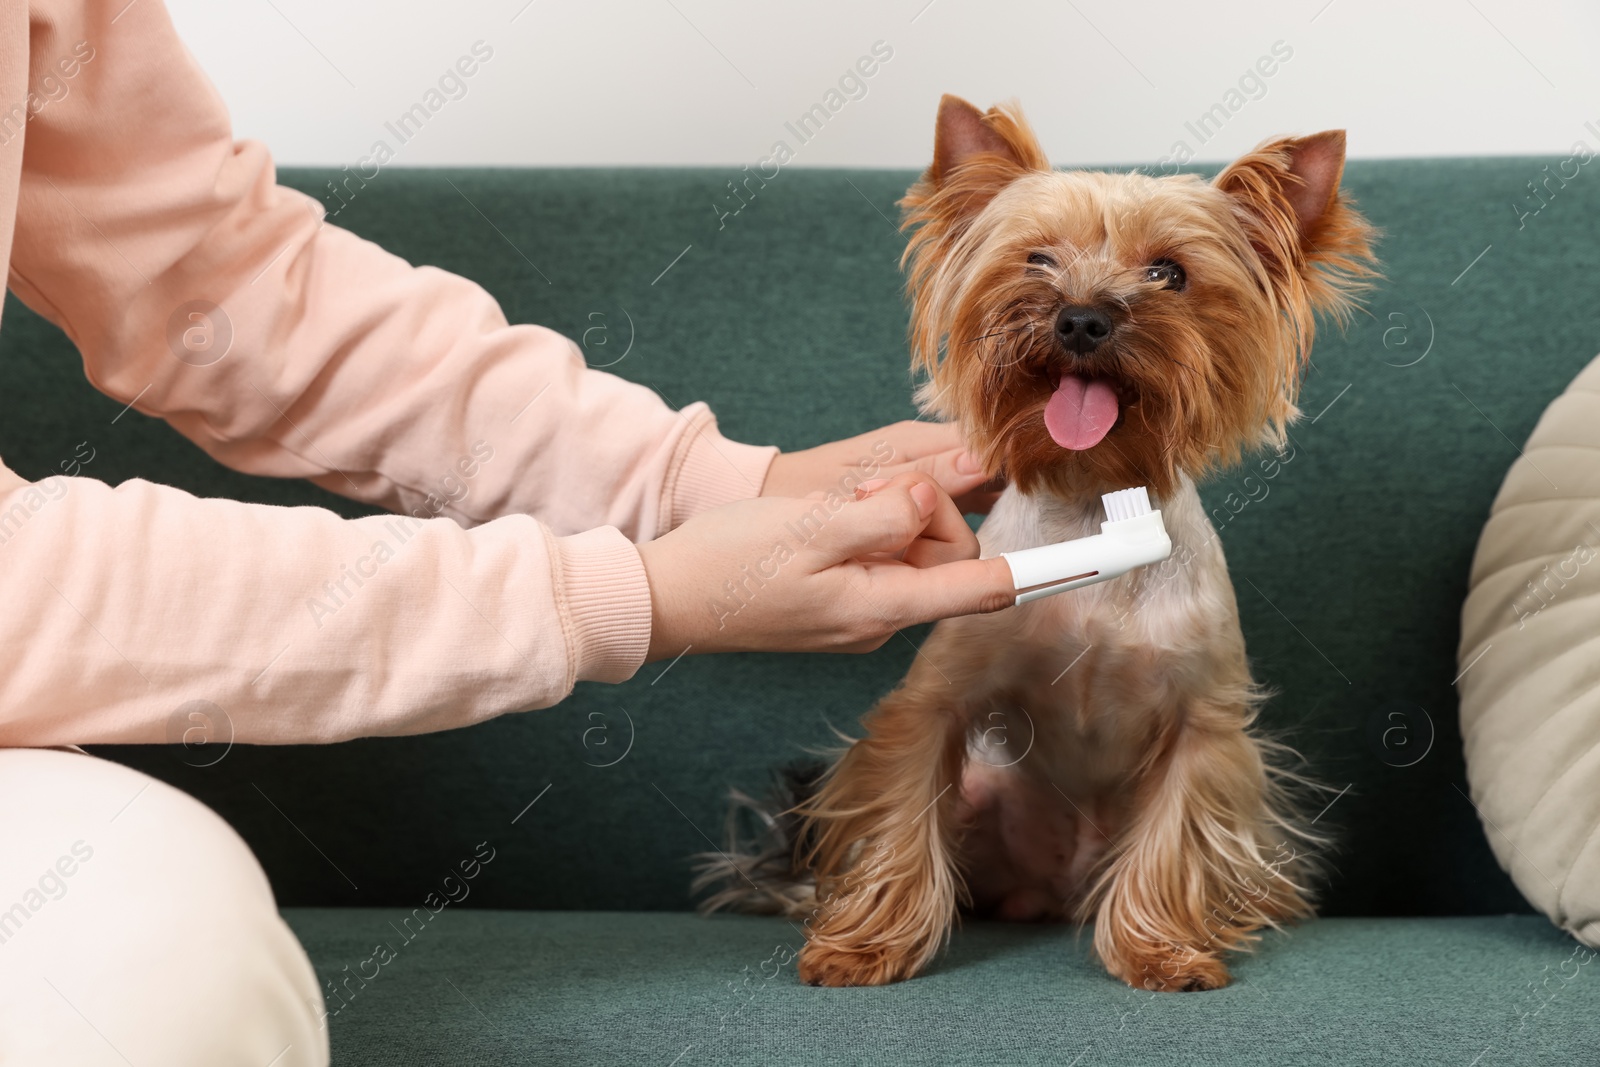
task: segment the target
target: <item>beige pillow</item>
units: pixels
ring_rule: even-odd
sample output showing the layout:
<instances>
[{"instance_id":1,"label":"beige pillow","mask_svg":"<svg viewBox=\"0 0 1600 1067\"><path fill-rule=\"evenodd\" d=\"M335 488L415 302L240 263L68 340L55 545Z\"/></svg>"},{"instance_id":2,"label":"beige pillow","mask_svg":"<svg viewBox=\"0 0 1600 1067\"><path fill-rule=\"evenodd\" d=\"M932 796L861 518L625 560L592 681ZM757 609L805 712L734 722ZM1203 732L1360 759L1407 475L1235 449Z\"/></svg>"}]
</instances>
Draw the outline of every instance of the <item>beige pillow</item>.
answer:
<instances>
[{"instance_id":1,"label":"beige pillow","mask_svg":"<svg viewBox=\"0 0 1600 1067\"><path fill-rule=\"evenodd\" d=\"M1531 903L1589 946L1600 947L1600 361L1597 357L1545 411L1495 499L1473 562L1458 654L1460 708L1470 789L1496 856Z\"/></svg>"}]
</instances>

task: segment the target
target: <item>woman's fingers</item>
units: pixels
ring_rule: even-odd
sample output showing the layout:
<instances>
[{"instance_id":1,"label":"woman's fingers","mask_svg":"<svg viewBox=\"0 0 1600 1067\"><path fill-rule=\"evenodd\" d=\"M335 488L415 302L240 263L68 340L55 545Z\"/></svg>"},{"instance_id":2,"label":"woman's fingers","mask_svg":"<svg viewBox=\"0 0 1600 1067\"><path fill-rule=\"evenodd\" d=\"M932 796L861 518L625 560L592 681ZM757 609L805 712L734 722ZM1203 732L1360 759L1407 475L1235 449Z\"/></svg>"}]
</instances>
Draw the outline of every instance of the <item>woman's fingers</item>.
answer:
<instances>
[{"instance_id":1,"label":"woman's fingers","mask_svg":"<svg viewBox=\"0 0 1600 1067\"><path fill-rule=\"evenodd\" d=\"M895 466L902 466L932 455L961 449L963 441L955 424L917 420L904 420L863 436L887 441L894 451L892 459Z\"/></svg>"},{"instance_id":2,"label":"woman's fingers","mask_svg":"<svg viewBox=\"0 0 1600 1067\"><path fill-rule=\"evenodd\" d=\"M984 486L990 479L979 459L971 454L964 447L959 446L920 458L912 465L911 469L929 474L953 497L960 497Z\"/></svg>"},{"instance_id":3,"label":"woman's fingers","mask_svg":"<svg viewBox=\"0 0 1600 1067\"><path fill-rule=\"evenodd\" d=\"M882 476L889 477L910 472L922 472L931 475L950 496L959 498L984 485L990 480L979 459L966 450L959 432L953 424L909 421L885 429L895 447L894 460L883 469Z\"/></svg>"},{"instance_id":4,"label":"woman's fingers","mask_svg":"<svg viewBox=\"0 0 1600 1067\"><path fill-rule=\"evenodd\" d=\"M809 544L820 554L819 563L824 568L848 560L884 554L897 558L920 536L938 510L939 494L937 487L907 476L899 476L907 481L897 483L896 479L870 481L857 488L857 500L847 503L818 532Z\"/></svg>"},{"instance_id":5,"label":"woman's fingers","mask_svg":"<svg viewBox=\"0 0 1600 1067\"><path fill-rule=\"evenodd\" d=\"M848 554L856 558L871 558L891 555L915 567L926 567L961 559L973 559L978 553L978 542L959 509L929 473L907 472L891 478L871 480L856 488L857 503L846 508L852 522L863 524L858 536L863 540L842 541L838 544L871 545Z\"/></svg>"},{"instance_id":6,"label":"woman's fingers","mask_svg":"<svg viewBox=\"0 0 1600 1067\"><path fill-rule=\"evenodd\" d=\"M930 474L963 512L986 512L993 501L992 493L1003 484L989 478L979 461L965 450L960 432L954 424L916 420L905 420L867 433L798 452L779 454L771 464L759 495L770 497L804 497L816 491L847 491L866 473L885 478L915 472Z\"/></svg>"},{"instance_id":7,"label":"woman's fingers","mask_svg":"<svg viewBox=\"0 0 1600 1067\"><path fill-rule=\"evenodd\" d=\"M930 475L925 473L908 473L891 480L891 485L905 485L910 493L924 505L931 499L934 507L922 532L906 549L900 559L915 567L928 567L959 560L976 558L979 553L978 541L958 506Z\"/></svg>"},{"instance_id":8,"label":"woman's fingers","mask_svg":"<svg viewBox=\"0 0 1600 1067\"><path fill-rule=\"evenodd\" d=\"M961 513L987 514L1005 486L1004 478L990 476L979 458L965 448L958 430L952 424L909 422L892 428L906 427L901 445L896 451L897 462L885 467L882 473L885 477L916 471L930 474L955 502Z\"/></svg>"}]
</instances>

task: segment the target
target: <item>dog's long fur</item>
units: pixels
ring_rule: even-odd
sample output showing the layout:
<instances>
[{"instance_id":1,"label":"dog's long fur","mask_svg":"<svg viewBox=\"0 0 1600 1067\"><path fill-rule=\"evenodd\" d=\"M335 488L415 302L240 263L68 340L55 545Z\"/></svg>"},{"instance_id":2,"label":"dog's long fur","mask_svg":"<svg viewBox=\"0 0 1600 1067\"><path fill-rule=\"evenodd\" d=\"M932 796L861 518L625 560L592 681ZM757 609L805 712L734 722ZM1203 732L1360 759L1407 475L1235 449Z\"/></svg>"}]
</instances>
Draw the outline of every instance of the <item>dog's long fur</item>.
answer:
<instances>
[{"instance_id":1,"label":"dog's long fur","mask_svg":"<svg viewBox=\"0 0 1600 1067\"><path fill-rule=\"evenodd\" d=\"M1257 930L1311 914L1310 833L1293 811L1281 751L1254 727L1263 694L1251 678L1226 563L1193 481L1259 446L1283 445L1319 313L1344 318L1373 269L1371 228L1339 189L1345 151L1342 131L1268 141L1206 183L1197 177L1053 171L1015 105L985 112L947 96L939 109L934 162L904 199L913 363L928 377L918 396L925 412L957 422L970 448L1010 484L978 535L984 556L1097 533L1102 492L1147 485L1175 543L1168 563L999 614L951 619L937 626L905 680L863 719L866 732L792 809L805 820L760 849L714 857L701 882L725 884L714 904L773 910L809 920L799 973L816 985L878 984L914 976L937 954L961 905L1015 919L1093 919L1096 951L1111 973L1143 989L1211 989L1228 983L1225 953L1248 947ZM1042 412L1062 373L1106 381L1119 397L1119 422L1096 446L1068 452L1046 432ZM1111 315L1113 337L1088 355L1062 346L1053 324L1065 304L1092 305ZM1156 284L1147 268L1165 260L1182 265L1186 286Z\"/></svg>"}]
</instances>

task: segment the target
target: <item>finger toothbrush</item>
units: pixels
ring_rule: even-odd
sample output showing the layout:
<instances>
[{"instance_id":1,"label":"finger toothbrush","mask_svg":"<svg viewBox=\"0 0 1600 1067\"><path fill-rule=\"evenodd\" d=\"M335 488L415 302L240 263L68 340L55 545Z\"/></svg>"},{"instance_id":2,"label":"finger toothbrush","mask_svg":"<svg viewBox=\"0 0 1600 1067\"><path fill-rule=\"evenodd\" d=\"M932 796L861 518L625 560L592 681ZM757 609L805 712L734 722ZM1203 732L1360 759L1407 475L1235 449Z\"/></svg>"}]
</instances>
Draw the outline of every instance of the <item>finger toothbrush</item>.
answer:
<instances>
[{"instance_id":1,"label":"finger toothbrush","mask_svg":"<svg viewBox=\"0 0 1600 1067\"><path fill-rule=\"evenodd\" d=\"M1103 495L1102 500L1107 516L1099 534L1029 549L1003 553L1013 575L1017 606L1043 597L1113 579L1136 568L1165 560L1173 550L1160 511L1151 507L1146 487L1141 486Z\"/></svg>"}]
</instances>

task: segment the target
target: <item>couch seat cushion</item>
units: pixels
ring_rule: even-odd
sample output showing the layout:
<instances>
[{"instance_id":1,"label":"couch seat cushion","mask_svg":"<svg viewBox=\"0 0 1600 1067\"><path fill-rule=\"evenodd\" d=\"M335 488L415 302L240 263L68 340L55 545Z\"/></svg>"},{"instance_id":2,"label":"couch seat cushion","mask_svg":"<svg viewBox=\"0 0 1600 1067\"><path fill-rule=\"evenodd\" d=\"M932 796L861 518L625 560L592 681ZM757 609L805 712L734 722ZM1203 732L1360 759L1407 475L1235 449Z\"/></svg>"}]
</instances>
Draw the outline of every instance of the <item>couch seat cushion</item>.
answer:
<instances>
[{"instance_id":1,"label":"couch seat cushion","mask_svg":"<svg viewBox=\"0 0 1600 1067\"><path fill-rule=\"evenodd\" d=\"M325 981L344 982L354 994L329 1018L335 1064L343 1067L402 1064L543 1065L871 1064L884 1065L1148 1064L1152 1065L1447 1064L1594 1063L1600 1048L1600 962L1540 916L1407 919L1327 919L1265 938L1257 953L1238 962L1235 985L1215 992L1159 995L1133 990L1105 976L1088 953L1088 938L1069 928L969 922L925 977L886 988L831 990L800 985L789 960L802 938L783 920L735 916L706 919L682 913L476 911L446 907L407 942L399 931L408 912L384 909L289 909L285 913ZM379 942L389 946L389 963L367 963Z\"/></svg>"}]
</instances>

